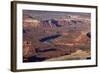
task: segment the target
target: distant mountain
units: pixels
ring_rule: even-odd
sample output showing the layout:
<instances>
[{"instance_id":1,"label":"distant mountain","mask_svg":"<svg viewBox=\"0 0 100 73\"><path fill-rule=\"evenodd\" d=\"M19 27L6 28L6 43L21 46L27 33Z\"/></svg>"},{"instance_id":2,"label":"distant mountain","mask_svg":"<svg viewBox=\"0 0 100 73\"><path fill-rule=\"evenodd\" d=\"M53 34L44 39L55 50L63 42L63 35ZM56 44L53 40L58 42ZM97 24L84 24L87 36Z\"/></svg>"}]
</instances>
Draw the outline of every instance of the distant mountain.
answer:
<instances>
[{"instance_id":1,"label":"distant mountain","mask_svg":"<svg viewBox=\"0 0 100 73\"><path fill-rule=\"evenodd\" d=\"M80 16L78 17L82 16L80 17L90 18L91 16L91 14L90 13L76 12L69 12L55 11L47 11L33 10L23 10L23 14L26 15L28 15L32 17L35 17L41 20L46 20L47 19L48 20L53 18L57 18L60 19L64 17L68 18L74 16Z\"/></svg>"}]
</instances>

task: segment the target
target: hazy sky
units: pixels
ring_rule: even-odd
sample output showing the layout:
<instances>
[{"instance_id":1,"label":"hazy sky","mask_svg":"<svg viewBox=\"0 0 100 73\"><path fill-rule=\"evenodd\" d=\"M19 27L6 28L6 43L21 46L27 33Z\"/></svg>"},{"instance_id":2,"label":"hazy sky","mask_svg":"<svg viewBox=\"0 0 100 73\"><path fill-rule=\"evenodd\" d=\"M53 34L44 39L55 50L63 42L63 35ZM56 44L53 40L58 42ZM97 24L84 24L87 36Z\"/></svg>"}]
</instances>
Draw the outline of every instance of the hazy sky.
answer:
<instances>
[{"instance_id":1,"label":"hazy sky","mask_svg":"<svg viewBox=\"0 0 100 73\"><path fill-rule=\"evenodd\" d=\"M23 14L24 16L28 15L28 16L40 18L45 19L56 17L62 17L70 15L73 15L71 16L76 15L80 16L89 17L90 19L91 14L90 13L86 13L72 12L63 12L49 11L45 11L31 10L23 10Z\"/></svg>"}]
</instances>

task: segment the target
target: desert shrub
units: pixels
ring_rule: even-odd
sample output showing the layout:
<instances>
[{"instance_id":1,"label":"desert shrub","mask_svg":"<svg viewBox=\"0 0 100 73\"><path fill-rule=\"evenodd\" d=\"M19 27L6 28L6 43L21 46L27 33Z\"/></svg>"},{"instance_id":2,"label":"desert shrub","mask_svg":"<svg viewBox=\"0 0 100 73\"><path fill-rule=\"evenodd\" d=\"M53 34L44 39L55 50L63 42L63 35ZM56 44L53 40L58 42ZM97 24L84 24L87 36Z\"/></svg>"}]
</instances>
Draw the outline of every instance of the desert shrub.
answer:
<instances>
[{"instance_id":1,"label":"desert shrub","mask_svg":"<svg viewBox=\"0 0 100 73\"><path fill-rule=\"evenodd\" d=\"M80 44L82 45L78 45L77 47L82 50L85 51L89 51L91 47L90 46L89 44Z\"/></svg>"}]
</instances>

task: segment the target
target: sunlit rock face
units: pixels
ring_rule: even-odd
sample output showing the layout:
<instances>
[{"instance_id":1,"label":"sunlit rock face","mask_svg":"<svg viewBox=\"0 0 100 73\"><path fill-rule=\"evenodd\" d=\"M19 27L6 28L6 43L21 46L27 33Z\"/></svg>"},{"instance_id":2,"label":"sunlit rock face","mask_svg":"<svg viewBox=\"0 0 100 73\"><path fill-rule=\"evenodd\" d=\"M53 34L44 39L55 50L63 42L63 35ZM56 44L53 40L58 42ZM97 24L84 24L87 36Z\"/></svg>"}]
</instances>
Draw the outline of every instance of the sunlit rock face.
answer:
<instances>
[{"instance_id":1,"label":"sunlit rock face","mask_svg":"<svg viewBox=\"0 0 100 73\"><path fill-rule=\"evenodd\" d=\"M23 56L25 57L29 57L35 54L36 53L35 48L32 48L32 45L31 41L23 41Z\"/></svg>"},{"instance_id":2,"label":"sunlit rock face","mask_svg":"<svg viewBox=\"0 0 100 73\"><path fill-rule=\"evenodd\" d=\"M27 19L24 19L23 23L24 25L23 26L24 28L31 27L35 28L36 27L40 26L40 21L35 19L25 18Z\"/></svg>"}]
</instances>

